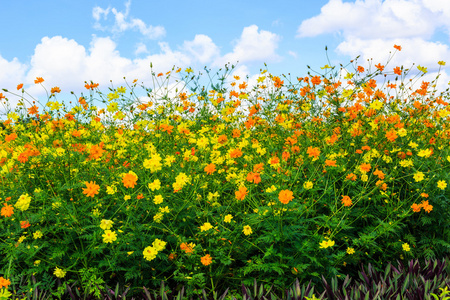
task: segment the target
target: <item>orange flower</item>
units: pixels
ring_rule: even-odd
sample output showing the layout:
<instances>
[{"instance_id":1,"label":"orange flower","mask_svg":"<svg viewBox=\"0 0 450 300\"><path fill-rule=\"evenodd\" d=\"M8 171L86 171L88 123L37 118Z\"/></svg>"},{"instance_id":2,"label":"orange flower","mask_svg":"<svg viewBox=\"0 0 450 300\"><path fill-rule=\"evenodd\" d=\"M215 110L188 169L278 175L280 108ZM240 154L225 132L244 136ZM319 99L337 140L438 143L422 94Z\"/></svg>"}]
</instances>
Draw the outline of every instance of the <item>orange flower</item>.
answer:
<instances>
[{"instance_id":1,"label":"orange flower","mask_svg":"<svg viewBox=\"0 0 450 300\"><path fill-rule=\"evenodd\" d=\"M44 79L41 77L36 77L36 80L34 80L35 84L38 84L44 82Z\"/></svg>"},{"instance_id":2,"label":"orange flower","mask_svg":"<svg viewBox=\"0 0 450 300\"><path fill-rule=\"evenodd\" d=\"M310 147L312 146L308 147L307 152L310 158L311 157L318 157L320 154L320 149L317 147Z\"/></svg>"},{"instance_id":3,"label":"orange flower","mask_svg":"<svg viewBox=\"0 0 450 300\"><path fill-rule=\"evenodd\" d=\"M188 254L192 253L194 250L195 244L191 243L190 244L184 243L183 242L180 246L181 250L185 251Z\"/></svg>"},{"instance_id":4,"label":"orange flower","mask_svg":"<svg viewBox=\"0 0 450 300\"><path fill-rule=\"evenodd\" d=\"M0 288L4 288L3 287L7 288L10 284L11 283L10 280L6 279L2 277L0 277Z\"/></svg>"},{"instance_id":5,"label":"orange flower","mask_svg":"<svg viewBox=\"0 0 450 300\"><path fill-rule=\"evenodd\" d=\"M212 259L210 255L208 254L202 257L201 258L201 263L206 266L207 266L212 263Z\"/></svg>"},{"instance_id":6,"label":"orange flower","mask_svg":"<svg viewBox=\"0 0 450 300\"><path fill-rule=\"evenodd\" d=\"M397 45L393 45L395 46L393 47L399 51L401 51L402 47Z\"/></svg>"},{"instance_id":7,"label":"orange flower","mask_svg":"<svg viewBox=\"0 0 450 300\"><path fill-rule=\"evenodd\" d=\"M420 211L422 207L422 206L415 203L410 207L412 208L414 212L420 212Z\"/></svg>"},{"instance_id":8,"label":"orange flower","mask_svg":"<svg viewBox=\"0 0 450 300\"><path fill-rule=\"evenodd\" d=\"M18 90L22 89L23 85L22 83L18 85L17 86L17 90Z\"/></svg>"},{"instance_id":9,"label":"orange flower","mask_svg":"<svg viewBox=\"0 0 450 300\"><path fill-rule=\"evenodd\" d=\"M385 134L386 138L390 141L392 142L395 141L398 136L395 131L396 130L391 130Z\"/></svg>"},{"instance_id":10,"label":"orange flower","mask_svg":"<svg viewBox=\"0 0 450 300\"><path fill-rule=\"evenodd\" d=\"M122 180L123 183L126 188L130 188L128 187L134 188L138 179L135 175L129 173L125 175Z\"/></svg>"},{"instance_id":11,"label":"orange flower","mask_svg":"<svg viewBox=\"0 0 450 300\"><path fill-rule=\"evenodd\" d=\"M29 227L32 225L27 221L21 221L20 224L21 224L21 228L25 228L24 229Z\"/></svg>"},{"instance_id":12,"label":"orange flower","mask_svg":"<svg viewBox=\"0 0 450 300\"><path fill-rule=\"evenodd\" d=\"M360 165L360 170L363 172L369 172L371 168L371 165L369 164L364 163Z\"/></svg>"},{"instance_id":13,"label":"orange flower","mask_svg":"<svg viewBox=\"0 0 450 300\"><path fill-rule=\"evenodd\" d=\"M336 166L336 161L334 160L326 160L325 163L326 166L332 166L336 167L337 165Z\"/></svg>"},{"instance_id":14,"label":"orange flower","mask_svg":"<svg viewBox=\"0 0 450 300\"><path fill-rule=\"evenodd\" d=\"M14 207L11 205L6 204L8 203L4 203L4 207L2 207L1 212L1 216L8 217L10 217L14 212L13 213Z\"/></svg>"},{"instance_id":15,"label":"orange flower","mask_svg":"<svg viewBox=\"0 0 450 300\"><path fill-rule=\"evenodd\" d=\"M5 141L8 142L13 141L18 137L16 133L13 133L5 136Z\"/></svg>"},{"instance_id":16,"label":"orange flower","mask_svg":"<svg viewBox=\"0 0 450 300\"><path fill-rule=\"evenodd\" d=\"M311 78L311 83L314 85L319 85L321 82L321 77L319 76L315 76Z\"/></svg>"},{"instance_id":17,"label":"orange flower","mask_svg":"<svg viewBox=\"0 0 450 300\"><path fill-rule=\"evenodd\" d=\"M244 186L243 186L239 188L239 191L235 191L235 195L238 200L243 200L247 194L248 192L246 187Z\"/></svg>"},{"instance_id":18,"label":"orange flower","mask_svg":"<svg viewBox=\"0 0 450 300\"><path fill-rule=\"evenodd\" d=\"M382 72L384 69L384 65L383 67L380 63L374 66Z\"/></svg>"},{"instance_id":19,"label":"orange flower","mask_svg":"<svg viewBox=\"0 0 450 300\"><path fill-rule=\"evenodd\" d=\"M433 206L429 204L428 200L426 201L422 201L421 205L426 212L429 213L432 211L433 207Z\"/></svg>"},{"instance_id":20,"label":"orange flower","mask_svg":"<svg viewBox=\"0 0 450 300\"><path fill-rule=\"evenodd\" d=\"M350 197L348 196L341 196L343 197L342 200L341 199L343 205L347 207L351 206L352 205L352 201Z\"/></svg>"},{"instance_id":21,"label":"orange flower","mask_svg":"<svg viewBox=\"0 0 450 300\"><path fill-rule=\"evenodd\" d=\"M51 90L52 95L54 93L60 93L61 91L59 87L53 87Z\"/></svg>"},{"instance_id":22,"label":"orange flower","mask_svg":"<svg viewBox=\"0 0 450 300\"><path fill-rule=\"evenodd\" d=\"M394 73L398 75L401 75L402 71L401 71L400 67L395 67L394 69Z\"/></svg>"},{"instance_id":23,"label":"orange flower","mask_svg":"<svg viewBox=\"0 0 450 300\"><path fill-rule=\"evenodd\" d=\"M357 71L360 73L364 72L364 67L360 66L358 66Z\"/></svg>"},{"instance_id":24,"label":"orange flower","mask_svg":"<svg viewBox=\"0 0 450 300\"><path fill-rule=\"evenodd\" d=\"M89 197L93 197L97 194L99 194L98 189L99 191L100 186L96 184L92 181L88 182L85 182L87 188L83 188L83 194L85 194Z\"/></svg>"},{"instance_id":25,"label":"orange flower","mask_svg":"<svg viewBox=\"0 0 450 300\"><path fill-rule=\"evenodd\" d=\"M210 175L216 171L215 166L216 165L212 163L208 165L204 168L205 173L206 171L208 175Z\"/></svg>"},{"instance_id":26,"label":"orange flower","mask_svg":"<svg viewBox=\"0 0 450 300\"><path fill-rule=\"evenodd\" d=\"M293 192L288 190L281 190L279 194L279 201L284 204L288 204L294 197L293 196Z\"/></svg>"}]
</instances>

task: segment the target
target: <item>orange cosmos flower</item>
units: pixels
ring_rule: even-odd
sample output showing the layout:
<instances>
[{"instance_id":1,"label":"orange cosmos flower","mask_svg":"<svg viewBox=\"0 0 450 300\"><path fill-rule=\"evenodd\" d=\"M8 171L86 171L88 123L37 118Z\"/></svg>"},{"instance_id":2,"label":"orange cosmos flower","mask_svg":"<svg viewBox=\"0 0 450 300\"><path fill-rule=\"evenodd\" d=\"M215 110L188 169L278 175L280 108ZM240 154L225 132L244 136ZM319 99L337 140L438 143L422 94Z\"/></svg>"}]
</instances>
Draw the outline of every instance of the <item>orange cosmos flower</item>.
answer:
<instances>
[{"instance_id":1,"label":"orange cosmos flower","mask_svg":"<svg viewBox=\"0 0 450 300\"><path fill-rule=\"evenodd\" d=\"M398 66L394 68L394 73L398 75L401 75L402 71L401 72L400 66L399 68Z\"/></svg>"},{"instance_id":2,"label":"orange cosmos flower","mask_svg":"<svg viewBox=\"0 0 450 300\"><path fill-rule=\"evenodd\" d=\"M320 154L320 149L317 147L313 147L309 146L307 150L307 155L308 153L309 157L318 157Z\"/></svg>"},{"instance_id":3,"label":"orange cosmos flower","mask_svg":"<svg viewBox=\"0 0 450 300\"><path fill-rule=\"evenodd\" d=\"M288 190L281 190L279 194L279 201L284 204L288 204L294 197L293 196L293 192Z\"/></svg>"},{"instance_id":4,"label":"orange cosmos flower","mask_svg":"<svg viewBox=\"0 0 450 300\"><path fill-rule=\"evenodd\" d=\"M371 168L371 165L369 164L364 163L360 165L360 170L363 172L369 172Z\"/></svg>"},{"instance_id":5,"label":"orange cosmos flower","mask_svg":"<svg viewBox=\"0 0 450 300\"><path fill-rule=\"evenodd\" d=\"M206 266L207 266L212 263L212 259L210 255L208 254L202 257L201 258L201 263Z\"/></svg>"},{"instance_id":6,"label":"orange cosmos flower","mask_svg":"<svg viewBox=\"0 0 450 300\"><path fill-rule=\"evenodd\" d=\"M36 77L36 80L34 80L35 84L38 84L44 82L44 79L41 77Z\"/></svg>"},{"instance_id":7,"label":"orange cosmos flower","mask_svg":"<svg viewBox=\"0 0 450 300\"><path fill-rule=\"evenodd\" d=\"M17 86L17 90L18 90L22 89L23 85L22 83L18 85Z\"/></svg>"},{"instance_id":8,"label":"orange cosmos flower","mask_svg":"<svg viewBox=\"0 0 450 300\"><path fill-rule=\"evenodd\" d=\"M10 284L11 283L10 280L6 279L2 277L0 277L0 289L4 287L7 288Z\"/></svg>"},{"instance_id":9,"label":"orange cosmos flower","mask_svg":"<svg viewBox=\"0 0 450 300\"><path fill-rule=\"evenodd\" d=\"M138 179L135 175L129 173L125 175L122 180L125 187L130 188L128 187L134 188Z\"/></svg>"},{"instance_id":10,"label":"orange cosmos flower","mask_svg":"<svg viewBox=\"0 0 450 300\"><path fill-rule=\"evenodd\" d=\"M20 224L21 224L21 228L25 228L24 229L29 227L32 225L27 221L21 221Z\"/></svg>"},{"instance_id":11,"label":"orange cosmos flower","mask_svg":"<svg viewBox=\"0 0 450 300\"><path fill-rule=\"evenodd\" d=\"M248 192L246 187L244 186L242 187L240 187L238 192L237 190L235 193L235 195L238 200L243 200Z\"/></svg>"},{"instance_id":12,"label":"orange cosmos flower","mask_svg":"<svg viewBox=\"0 0 450 300\"><path fill-rule=\"evenodd\" d=\"M399 51L401 51L402 47L397 45L393 45L395 46L393 47Z\"/></svg>"},{"instance_id":13,"label":"orange cosmos flower","mask_svg":"<svg viewBox=\"0 0 450 300\"><path fill-rule=\"evenodd\" d=\"M420 211L422 207L422 206L415 203L410 207L412 208L414 212L420 212Z\"/></svg>"},{"instance_id":14,"label":"orange cosmos flower","mask_svg":"<svg viewBox=\"0 0 450 300\"><path fill-rule=\"evenodd\" d=\"M99 191L100 186L96 184L92 181L88 182L85 182L87 188L83 188L83 194L87 194L85 195L89 197L93 197L97 194L99 194L98 189Z\"/></svg>"},{"instance_id":15,"label":"orange cosmos flower","mask_svg":"<svg viewBox=\"0 0 450 300\"><path fill-rule=\"evenodd\" d=\"M216 165L212 163L208 165L204 168L205 173L206 171L208 175L210 175L216 171L215 166Z\"/></svg>"},{"instance_id":16,"label":"orange cosmos flower","mask_svg":"<svg viewBox=\"0 0 450 300\"><path fill-rule=\"evenodd\" d=\"M51 93L60 93L61 91L59 87L54 87L51 89Z\"/></svg>"},{"instance_id":17,"label":"orange cosmos flower","mask_svg":"<svg viewBox=\"0 0 450 300\"><path fill-rule=\"evenodd\" d=\"M342 200L341 199L343 205L347 207L351 206L352 205L352 201L350 197L348 196L341 196L343 197Z\"/></svg>"},{"instance_id":18,"label":"orange cosmos flower","mask_svg":"<svg viewBox=\"0 0 450 300\"><path fill-rule=\"evenodd\" d=\"M14 207L11 205L6 204L8 203L4 203L4 207L2 207L1 212L1 216L8 217L12 216L14 212L13 213Z\"/></svg>"}]
</instances>

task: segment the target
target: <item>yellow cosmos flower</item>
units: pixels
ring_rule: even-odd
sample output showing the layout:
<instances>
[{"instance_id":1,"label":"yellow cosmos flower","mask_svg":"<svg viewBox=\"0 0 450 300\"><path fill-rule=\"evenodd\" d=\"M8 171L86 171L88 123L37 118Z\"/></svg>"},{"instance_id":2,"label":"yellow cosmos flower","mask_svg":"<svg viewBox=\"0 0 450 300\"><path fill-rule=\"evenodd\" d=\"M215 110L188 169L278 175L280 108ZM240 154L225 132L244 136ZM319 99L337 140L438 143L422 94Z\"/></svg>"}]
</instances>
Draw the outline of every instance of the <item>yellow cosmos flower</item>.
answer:
<instances>
[{"instance_id":1,"label":"yellow cosmos flower","mask_svg":"<svg viewBox=\"0 0 450 300\"><path fill-rule=\"evenodd\" d=\"M320 243L320 248L326 248L331 247L335 245L335 242L328 239L329 240L325 240Z\"/></svg>"},{"instance_id":2,"label":"yellow cosmos flower","mask_svg":"<svg viewBox=\"0 0 450 300\"><path fill-rule=\"evenodd\" d=\"M245 227L244 225L243 232L245 235L249 235L252 234L252 228L248 225L246 225Z\"/></svg>"},{"instance_id":3,"label":"yellow cosmos flower","mask_svg":"<svg viewBox=\"0 0 450 300\"><path fill-rule=\"evenodd\" d=\"M423 180L424 178L424 174L422 172L418 172L414 174L414 178L416 182L419 182Z\"/></svg>"},{"instance_id":4,"label":"yellow cosmos flower","mask_svg":"<svg viewBox=\"0 0 450 300\"><path fill-rule=\"evenodd\" d=\"M224 222L229 223L232 221L230 220L234 217L230 214L229 214L225 216L224 221Z\"/></svg>"},{"instance_id":5,"label":"yellow cosmos flower","mask_svg":"<svg viewBox=\"0 0 450 300\"><path fill-rule=\"evenodd\" d=\"M201 232L206 231L214 227L208 222L205 223L200 227L201 231Z\"/></svg>"},{"instance_id":6,"label":"yellow cosmos flower","mask_svg":"<svg viewBox=\"0 0 450 300\"><path fill-rule=\"evenodd\" d=\"M410 251L410 246L406 243L405 242L402 246L403 250L407 252Z\"/></svg>"},{"instance_id":7,"label":"yellow cosmos flower","mask_svg":"<svg viewBox=\"0 0 450 300\"><path fill-rule=\"evenodd\" d=\"M54 273L55 276L59 278L63 278L65 276L66 272L61 269L60 269L57 267L56 266Z\"/></svg>"},{"instance_id":8,"label":"yellow cosmos flower","mask_svg":"<svg viewBox=\"0 0 450 300\"><path fill-rule=\"evenodd\" d=\"M107 230L111 228L114 223L112 220L110 220L102 219L101 221L100 228L104 230Z\"/></svg>"},{"instance_id":9,"label":"yellow cosmos flower","mask_svg":"<svg viewBox=\"0 0 450 300\"><path fill-rule=\"evenodd\" d=\"M105 230L104 234L102 235L104 244L105 243L112 243L112 242L117 240L117 236L115 232L110 230Z\"/></svg>"},{"instance_id":10,"label":"yellow cosmos flower","mask_svg":"<svg viewBox=\"0 0 450 300\"><path fill-rule=\"evenodd\" d=\"M149 261L150 261L157 257L156 256L158 252L154 247L150 246L149 246L145 248L143 252L144 258Z\"/></svg>"},{"instance_id":11,"label":"yellow cosmos flower","mask_svg":"<svg viewBox=\"0 0 450 300\"><path fill-rule=\"evenodd\" d=\"M441 180L437 182L437 187L443 190L447 187L447 183L443 180Z\"/></svg>"}]
</instances>

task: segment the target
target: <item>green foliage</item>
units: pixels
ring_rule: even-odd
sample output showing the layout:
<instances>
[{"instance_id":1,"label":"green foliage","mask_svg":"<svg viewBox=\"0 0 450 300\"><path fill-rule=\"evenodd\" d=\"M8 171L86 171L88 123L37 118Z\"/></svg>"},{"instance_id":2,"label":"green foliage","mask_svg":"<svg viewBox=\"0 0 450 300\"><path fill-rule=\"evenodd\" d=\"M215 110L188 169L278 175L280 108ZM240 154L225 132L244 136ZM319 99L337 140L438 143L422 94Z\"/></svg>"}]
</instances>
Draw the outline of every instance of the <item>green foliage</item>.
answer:
<instances>
[{"instance_id":1,"label":"green foliage","mask_svg":"<svg viewBox=\"0 0 450 300\"><path fill-rule=\"evenodd\" d=\"M7 113L8 120L0 131L1 189L2 210L0 240L0 274L12 279L37 277L59 297L72 282L82 283L85 293L100 296L97 286L112 284L142 286L148 282L153 289L163 281L175 286L184 285L188 296L252 283L255 278L264 285L273 283L275 289L284 290L296 280L318 284L324 276L330 278L346 273L355 278L358 263L370 263L374 271L379 271L384 262L415 258L422 259L442 258L450 253L449 188L442 188L442 184L450 181L448 173L450 158L445 123L446 110L432 112L425 109L423 91L410 98L412 105L395 98L390 104L386 95L377 90L373 78L383 74L379 68L345 78L338 78L337 70L325 68L325 74L292 80L283 75L283 79L263 71L257 85L250 91L241 82L235 83L239 89L228 93L227 73L234 70L227 67L219 83L202 88L189 69L181 82L186 83L172 100L164 87L160 91L144 88L152 102L143 104L134 92L137 84L127 85L131 96L126 98L126 88L111 88L108 94L98 91L98 97L108 108L99 111L94 105L93 93L62 114L56 100L50 103L37 120L26 122L23 106ZM244 100L250 102L252 115L247 117L235 111ZM157 85L168 84L168 73ZM49 277L63 282L55 287ZM436 120L427 118L437 113L442 116ZM353 105L351 101L359 97L364 99Z\"/></svg>"}]
</instances>

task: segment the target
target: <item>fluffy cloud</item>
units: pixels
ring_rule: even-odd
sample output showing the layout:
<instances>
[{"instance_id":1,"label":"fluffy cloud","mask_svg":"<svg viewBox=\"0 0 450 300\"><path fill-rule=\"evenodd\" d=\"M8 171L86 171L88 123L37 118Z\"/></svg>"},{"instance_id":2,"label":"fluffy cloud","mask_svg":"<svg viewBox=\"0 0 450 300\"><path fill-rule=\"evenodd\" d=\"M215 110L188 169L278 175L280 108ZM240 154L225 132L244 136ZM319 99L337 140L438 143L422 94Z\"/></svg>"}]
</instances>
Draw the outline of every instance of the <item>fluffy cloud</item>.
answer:
<instances>
[{"instance_id":1,"label":"fluffy cloud","mask_svg":"<svg viewBox=\"0 0 450 300\"><path fill-rule=\"evenodd\" d=\"M110 7L104 9L97 6L93 8L92 15L95 20L94 28L101 30L108 30L114 33L120 33L129 30L137 30L143 35L151 39L156 39L165 36L166 33L164 27L160 26L148 26L140 19L132 18L128 18L130 10L131 0L128 0L125 4L126 9L125 12L121 12L114 8L111 9ZM107 20L108 16L111 11L114 15L114 25L110 28L107 26L102 26L100 22L102 15L104 20Z\"/></svg>"},{"instance_id":2,"label":"fluffy cloud","mask_svg":"<svg viewBox=\"0 0 450 300\"><path fill-rule=\"evenodd\" d=\"M278 47L278 43L281 38L277 35L268 31L261 30L258 33L258 26L252 25L248 27L245 27L239 39L237 40L232 52L225 55L213 63L214 66L222 66L229 62L234 64L237 60L241 63L256 61L279 61L281 58L277 55L275 51Z\"/></svg>"},{"instance_id":3,"label":"fluffy cloud","mask_svg":"<svg viewBox=\"0 0 450 300\"><path fill-rule=\"evenodd\" d=\"M417 0L388 0L384 1L378 0L373 0L357 1L354 3L343 3L342 0L330 0L327 4L322 7L319 15L302 22L297 31L297 37L309 37L327 33L342 32L344 37L351 36L363 37L367 39L388 38L408 38L413 37L430 38L435 29L444 25L443 19L436 17L448 12L432 10L421 1Z\"/></svg>"},{"instance_id":4,"label":"fluffy cloud","mask_svg":"<svg viewBox=\"0 0 450 300\"><path fill-rule=\"evenodd\" d=\"M437 62L450 56L450 50L448 45L437 42L430 41L435 32L441 30L448 33L450 29L450 8L447 0L361 0L343 3L342 0L331 0L323 6L319 15L303 21L297 30L297 37L310 37L330 33L337 33L345 39L335 48L336 53L350 56L352 59L361 54L359 61L362 66L368 66L367 60L373 59L372 64L380 63L384 66L392 55L389 51L394 52L393 44L402 46L402 51L395 54L394 58L389 62L387 69L391 70L397 66L411 67L413 63L427 67L431 74L439 68ZM414 66L415 74L419 73ZM440 71L446 76L445 71Z\"/></svg>"},{"instance_id":5,"label":"fluffy cloud","mask_svg":"<svg viewBox=\"0 0 450 300\"><path fill-rule=\"evenodd\" d=\"M0 55L0 70L2 70L0 73L0 81L3 86L0 86L0 88L4 88L12 91L16 90L15 88L18 84L23 83L23 79L26 71L27 70L27 66L19 62L18 58L14 58L12 61L8 61Z\"/></svg>"},{"instance_id":6,"label":"fluffy cloud","mask_svg":"<svg viewBox=\"0 0 450 300\"><path fill-rule=\"evenodd\" d=\"M183 45L183 49L193 56L195 59L201 63L208 63L213 59L218 57L220 52L219 48L213 43L212 39L205 35L201 34L200 35L196 35L193 41L185 41Z\"/></svg>"}]
</instances>

